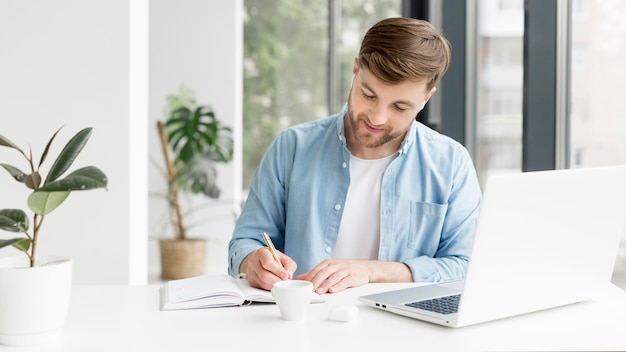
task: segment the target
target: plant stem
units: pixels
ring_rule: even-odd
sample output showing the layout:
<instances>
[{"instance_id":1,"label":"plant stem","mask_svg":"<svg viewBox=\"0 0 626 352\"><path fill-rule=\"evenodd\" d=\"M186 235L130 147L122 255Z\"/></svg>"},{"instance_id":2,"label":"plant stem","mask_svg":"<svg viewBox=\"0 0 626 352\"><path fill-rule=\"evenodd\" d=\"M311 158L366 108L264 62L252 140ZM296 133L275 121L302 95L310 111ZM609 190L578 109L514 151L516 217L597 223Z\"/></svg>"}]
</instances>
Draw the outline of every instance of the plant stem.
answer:
<instances>
[{"instance_id":1,"label":"plant stem","mask_svg":"<svg viewBox=\"0 0 626 352\"><path fill-rule=\"evenodd\" d=\"M160 137L168 174L169 195L168 200L170 207L174 209L177 219L175 222L176 239L181 240L186 238L185 228L183 222L183 218L178 197L178 186L176 182L176 176L171 158L169 152L168 144L163 123L158 120L157 126Z\"/></svg>"},{"instance_id":2,"label":"plant stem","mask_svg":"<svg viewBox=\"0 0 626 352\"><path fill-rule=\"evenodd\" d=\"M43 221L44 217L43 214L40 219L38 214L34 214L33 221L33 237L31 241L31 254L29 255L30 261L30 267L34 267L36 263L36 250L38 238L39 230Z\"/></svg>"}]
</instances>

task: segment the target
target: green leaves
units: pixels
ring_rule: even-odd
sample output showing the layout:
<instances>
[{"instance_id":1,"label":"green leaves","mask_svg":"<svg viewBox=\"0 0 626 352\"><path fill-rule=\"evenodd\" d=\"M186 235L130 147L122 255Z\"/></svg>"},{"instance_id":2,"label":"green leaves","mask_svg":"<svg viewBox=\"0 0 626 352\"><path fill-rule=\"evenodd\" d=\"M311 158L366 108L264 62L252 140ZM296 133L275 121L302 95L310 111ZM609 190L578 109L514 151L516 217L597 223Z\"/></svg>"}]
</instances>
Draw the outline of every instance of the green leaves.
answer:
<instances>
[{"instance_id":1,"label":"green leaves","mask_svg":"<svg viewBox=\"0 0 626 352\"><path fill-rule=\"evenodd\" d=\"M79 132L68 142L59 155L52 166L48 175L44 183L44 186L51 182L55 181L57 179L66 171L67 171L77 156L82 150L91 135L92 128L86 128ZM54 137L54 135L46 148L42 161L47 153L48 148Z\"/></svg>"},{"instance_id":2,"label":"green leaves","mask_svg":"<svg viewBox=\"0 0 626 352\"><path fill-rule=\"evenodd\" d=\"M0 229L11 232L27 232L29 225L28 219L26 215L22 210L16 209L2 209L0 212Z\"/></svg>"},{"instance_id":3,"label":"green leaves","mask_svg":"<svg viewBox=\"0 0 626 352\"><path fill-rule=\"evenodd\" d=\"M77 170L69 174L63 179L52 182L47 182L34 193L42 192L71 191L89 190L99 188L107 188L107 177L101 170L93 166L89 166Z\"/></svg>"},{"instance_id":4,"label":"green leaves","mask_svg":"<svg viewBox=\"0 0 626 352\"><path fill-rule=\"evenodd\" d=\"M233 148L233 143L231 135L231 129L223 125L217 120L213 111L207 106L199 106L193 110L186 106L183 106L173 111L166 122L169 142L177 156L176 160L185 164L189 164L195 157L209 157L219 161L225 162L232 160Z\"/></svg>"},{"instance_id":5,"label":"green leaves","mask_svg":"<svg viewBox=\"0 0 626 352\"><path fill-rule=\"evenodd\" d=\"M51 192L39 191L35 191L29 196L28 201L28 205L31 210L35 213L41 215L45 215L51 212L56 209L59 205L63 203L70 193L70 191L61 191Z\"/></svg>"},{"instance_id":6,"label":"green leaves","mask_svg":"<svg viewBox=\"0 0 626 352\"><path fill-rule=\"evenodd\" d=\"M29 250L31 243L32 243L30 239L26 238L12 238L14 239L4 240L0 240L0 248L2 248L11 245L20 250L25 252Z\"/></svg>"},{"instance_id":7,"label":"green leaves","mask_svg":"<svg viewBox=\"0 0 626 352\"><path fill-rule=\"evenodd\" d=\"M31 267L35 264L34 248L43 217L54 210L65 201L72 191L81 191L107 187L107 177L101 170L93 166L84 167L72 172L65 177L61 178L73 163L86 144L92 132L92 128L85 128L72 137L64 147L52 165L48 174L43 183L40 169L47 157L52 143L58 134L60 129L55 132L46 145L36 168L33 161L32 150L28 155L6 138L0 135L0 145L14 149L20 152L28 162L30 174L25 173L18 168L4 163L0 164L14 179L33 190L27 200L29 208L36 214L33 218L33 232L32 237L28 234L29 222L25 213L18 209L0 209L0 230L12 232L23 232L28 238L16 238L5 240L0 240L0 248L10 246L25 252L30 257Z\"/></svg>"},{"instance_id":8,"label":"green leaves","mask_svg":"<svg viewBox=\"0 0 626 352\"><path fill-rule=\"evenodd\" d=\"M4 168L10 173L13 178L19 182L24 182L27 176L26 174L17 168L7 164L2 163L0 165Z\"/></svg>"},{"instance_id":9,"label":"green leaves","mask_svg":"<svg viewBox=\"0 0 626 352\"><path fill-rule=\"evenodd\" d=\"M28 175L23 172L19 169L13 166L7 164L1 163L0 166L7 170L15 180L19 182L24 183L28 176ZM0 146L5 146L14 149L18 151L30 162L30 160L23 151L12 142L5 137L0 134Z\"/></svg>"},{"instance_id":10,"label":"green leaves","mask_svg":"<svg viewBox=\"0 0 626 352\"><path fill-rule=\"evenodd\" d=\"M0 137L0 146L4 146L12 148L17 150L21 153L24 154L22 150L9 140L3 136L1 134Z\"/></svg>"},{"instance_id":11,"label":"green leaves","mask_svg":"<svg viewBox=\"0 0 626 352\"><path fill-rule=\"evenodd\" d=\"M19 232L26 233L28 229L29 225L28 219L26 215L22 210L16 209L2 209L0 212L0 229L2 229L11 232ZM0 248L6 247L11 245L20 250L25 252L29 250L32 241L28 238L13 238L8 240L0 240Z\"/></svg>"},{"instance_id":12,"label":"green leaves","mask_svg":"<svg viewBox=\"0 0 626 352\"><path fill-rule=\"evenodd\" d=\"M31 194L28 199L29 208L34 212L41 215L46 215L58 207L69 195L71 191L81 191L107 187L107 177L102 171L95 167L91 166L82 168L71 173L65 178L46 184Z\"/></svg>"}]
</instances>

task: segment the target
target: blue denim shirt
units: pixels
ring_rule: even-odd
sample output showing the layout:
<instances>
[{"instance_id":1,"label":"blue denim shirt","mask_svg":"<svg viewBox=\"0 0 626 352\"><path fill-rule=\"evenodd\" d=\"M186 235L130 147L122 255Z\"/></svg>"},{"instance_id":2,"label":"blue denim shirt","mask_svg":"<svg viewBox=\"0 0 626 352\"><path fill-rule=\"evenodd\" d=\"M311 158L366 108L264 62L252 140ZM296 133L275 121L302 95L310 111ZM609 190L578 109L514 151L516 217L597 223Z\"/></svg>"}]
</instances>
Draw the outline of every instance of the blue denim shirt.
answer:
<instances>
[{"instance_id":1,"label":"blue denim shirt","mask_svg":"<svg viewBox=\"0 0 626 352\"><path fill-rule=\"evenodd\" d=\"M261 233L265 232L270 236L276 248L293 258L298 266L295 275L307 272L323 260L332 258L350 181L350 153L346 146L343 117L346 112L345 106L342 112L327 118L291 127L285 130L274 140L261 161L252 180L249 193L229 243L229 275L236 276L242 261L251 252L264 245ZM414 281L438 282L464 278L476 225L481 197L480 188L471 158L463 146L415 121L401 145L398 156L388 167L382 179L381 191L379 260L402 262L410 268Z\"/></svg>"}]
</instances>

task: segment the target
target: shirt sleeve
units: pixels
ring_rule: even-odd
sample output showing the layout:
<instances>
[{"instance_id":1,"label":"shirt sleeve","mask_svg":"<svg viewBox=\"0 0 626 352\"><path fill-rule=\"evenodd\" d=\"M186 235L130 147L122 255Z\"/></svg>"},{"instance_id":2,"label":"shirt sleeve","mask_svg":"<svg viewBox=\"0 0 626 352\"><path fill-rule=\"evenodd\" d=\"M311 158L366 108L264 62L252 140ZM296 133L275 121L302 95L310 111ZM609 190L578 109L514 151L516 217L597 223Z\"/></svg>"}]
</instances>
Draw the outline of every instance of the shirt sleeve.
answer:
<instances>
[{"instance_id":1,"label":"shirt sleeve","mask_svg":"<svg viewBox=\"0 0 626 352\"><path fill-rule=\"evenodd\" d=\"M284 205L285 201L284 174L285 167L282 163L290 158L284 154L293 149L288 146L288 142L283 134L276 139L270 146L261 161L253 177L248 195L240 216L236 224L228 247L229 261L228 273L232 276L238 276L239 268L245 257L255 250L264 245L261 235L263 231L269 234L277 248L282 248L284 243L284 227L286 214Z\"/></svg>"}]
</instances>

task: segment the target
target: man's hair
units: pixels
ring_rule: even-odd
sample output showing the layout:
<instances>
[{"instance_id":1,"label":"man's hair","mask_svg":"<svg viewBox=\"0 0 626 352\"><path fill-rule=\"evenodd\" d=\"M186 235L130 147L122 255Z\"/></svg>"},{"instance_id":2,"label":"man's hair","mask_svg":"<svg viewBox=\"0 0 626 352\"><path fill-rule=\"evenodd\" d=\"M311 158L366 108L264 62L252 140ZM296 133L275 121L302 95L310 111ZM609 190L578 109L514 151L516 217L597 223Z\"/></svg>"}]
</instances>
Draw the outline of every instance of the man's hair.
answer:
<instances>
[{"instance_id":1,"label":"man's hair","mask_svg":"<svg viewBox=\"0 0 626 352\"><path fill-rule=\"evenodd\" d=\"M358 58L361 66L368 70L376 77L386 83L391 84L407 81L425 81L428 90L432 89L448 69L451 57L449 42L427 21L403 17L396 17L382 20L369 29L362 42Z\"/></svg>"}]
</instances>

